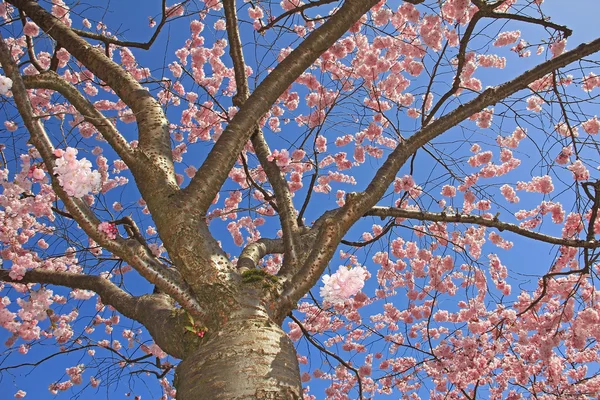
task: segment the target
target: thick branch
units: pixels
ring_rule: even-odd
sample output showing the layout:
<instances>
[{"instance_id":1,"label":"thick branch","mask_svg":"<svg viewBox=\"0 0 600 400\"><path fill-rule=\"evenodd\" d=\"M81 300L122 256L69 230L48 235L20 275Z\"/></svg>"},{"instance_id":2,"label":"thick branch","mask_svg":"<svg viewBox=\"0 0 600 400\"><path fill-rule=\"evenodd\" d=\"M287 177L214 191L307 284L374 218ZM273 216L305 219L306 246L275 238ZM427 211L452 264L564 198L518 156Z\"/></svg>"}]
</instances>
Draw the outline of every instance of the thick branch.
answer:
<instances>
[{"instance_id":1,"label":"thick branch","mask_svg":"<svg viewBox=\"0 0 600 400\"><path fill-rule=\"evenodd\" d=\"M90 290L98 294L104 304L112 306L121 314L144 325L149 331L161 348L174 357L183 358L185 354L185 330L186 318L176 312L171 300L164 294L147 295L135 297L127 293L110 281L99 276L42 270L38 269L27 271L21 280L14 280L9 276L10 270L0 269L0 281L21 284L33 283L48 284L68 287L72 289Z\"/></svg>"},{"instance_id":2,"label":"thick branch","mask_svg":"<svg viewBox=\"0 0 600 400\"><path fill-rule=\"evenodd\" d=\"M408 210L392 207L383 207L377 206L368 211L365 216L389 217L410 219L414 219L422 221L474 224L498 229L500 231L507 231L542 242L564 246L580 248L600 248L600 242L596 240L582 240L562 238L547 235L522 228L517 225L500 221L496 218L490 219L474 215L450 214Z\"/></svg>"},{"instance_id":3,"label":"thick branch","mask_svg":"<svg viewBox=\"0 0 600 400\"><path fill-rule=\"evenodd\" d=\"M238 260L237 266L239 271L243 272L247 270L254 269L263 257L268 254L280 254L284 252L283 239L269 239L263 238L246 246L243 250Z\"/></svg>"},{"instance_id":4,"label":"thick branch","mask_svg":"<svg viewBox=\"0 0 600 400\"><path fill-rule=\"evenodd\" d=\"M0 281L23 284L34 283L48 284L68 287L72 289L90 290L98 294L102 299L103 303L112 306L128 318L141 322L136 309L138 298L130 295L108 280L99 276L61 272L37 269L27 271L21 280L17 280L13 279L9 276L10 270L0 269Z\"/></svg>"},{"instance_id":5,"label":"thick branch","mask_svg":"<svg viewBox=\"0 0 600 400\"><path fill-rule=\"evenodd\" d=\"M93 47L70 28L65 25L39 5L35 0L8 0L12 5L25 12L27 16L93 73L109 85L116 93L134 112L139 129L140 149L148 156L149 160L140 159L140 164L144 164L145 169L152 165L162 170L163 181L170 185L172 189L177 189L173 164L168 126L168 122L159 103L127 72L97 49ZM152 179L155 186L162 180ZM139 185L144 195L144 184Z\"/></svg>"},{"instance_id":6,"label":"thick branch","mask_svg":"<svg viewBox=\"0 0 600 400\"><path fill-rule=\"evenodd\" d=\"M84 117L85 121L90 123L98 130L111 146L119 155L131 168L136 161L133 149L108 118L107 118L99 111L72 85L54 72L50 71L38 75L26 76L22 77L26 87L32 89L36 89L40 88L53 90L64 96L75 108Z\"/></svg>"},{"instance_id":7,"label":"thick branch","mask_svg":"<svg viewBox=\"0 0 600 400\"><path fill-rule=\"evenodd\" d=\"M375 0L347 0L341 8L326 22L314 31L265 78L240 109L218 140L186 190L192 197L191 201L202 210L207 209L225 181L238 156L246 142L250 137L258 120L263 116L286 89L325 51L330 47L365 13L379 1Z\"/></svg>"},{"instance_id":8,"label":"thick branch","mask_svg":"<svg viewBox=\"0 0 600 400\"><path fill-rule=\"evenodd\" d=\"M315 247L301 269L293 276L289 277L280 305L282 314L289 307L293 307L296 303L316 281L330 260L343 236L357 220L367 213L379 201L393 181L402 166L414 152L438 136L456 126L464 120L483 109L496 103L521 90L526 89L528 85L557 69L600 51L600 38L588 43L582 44L574 49L545 62L513 79L497 87L489 88L475 98L429 124L405 141L401 142L387 158L377 172L365 191L348 198L344 207L326 212L331 216L327 232L321 232L327 240L319 240L315 242Z\"/></svg>"},{"instance_id":9,"label":"thick branch","mask_svg":"<svg viewBox=\"0 0 600 400\"><path fill-rule=\"evenodd\" d=\"M275 163L268 160L271 152L261 129L257 126L251 138L253 147L259 161L265 172L274 192L285 245L285 264L294 263L296 258L296 252L294 240L294 235L298 227L295 210L292 199L292 195L285 178L280 169ZM230 53L234 66L237 93L234 98L234 105L242 107L248 98L250 93L245 68L245 62L238 27L235 5L235 0L224 0L228 36L230 44Z\"/></svg>"},{"instance_id":10,"label":"thick branch","mask_svg":"<svg viewBox=\"0 0 600 400\"><path fill-rule=\"evenodd\" d=\"M112 240L98 230L99 220L86 203L80 199L68 195L62 188L52 173L51 178L53 190L62 201L72 217L89 237L114 254L126 261L151 283L158 285L163 292L168 293L191 313L199 317L203 316L204 312L185 284L176 276L155 259L148 249L134 239L125 239L119 238ZM13 81L12 90L17 108L30 135L31 141L40 154L48 171L54 171L54 148L40 119L35 114L22 78L18 69L3 38L0 35L0 62L5 72Z\"/></svg>"}]
</instances>

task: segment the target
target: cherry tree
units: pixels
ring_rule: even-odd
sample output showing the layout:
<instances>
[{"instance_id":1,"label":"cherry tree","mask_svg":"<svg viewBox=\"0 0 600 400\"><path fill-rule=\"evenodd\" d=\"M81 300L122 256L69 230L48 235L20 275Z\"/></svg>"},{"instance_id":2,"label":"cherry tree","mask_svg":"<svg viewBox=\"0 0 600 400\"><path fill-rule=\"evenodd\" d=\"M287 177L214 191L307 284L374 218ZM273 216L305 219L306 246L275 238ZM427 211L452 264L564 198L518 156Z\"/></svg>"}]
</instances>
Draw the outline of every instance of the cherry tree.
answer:
<instances>
[{"instance_id":1,"label":"cherry tree","mask_svg":"<svg viewBox=\"0 0 600 400\"><path fill-rule=\"evenodd\" d=\"M586 43L567 43L575 28L554 23L541 0L215 0L153 1L136 11L118 2L100 7L82 2L6 0L1 5L0 94L3 116L0 210L1 271L0 322L7 339L0 372L6 381L14 372L62 359L61 369L44 374L51 393L89 391L129 384L128 396L140 398L133 378L160 385L162 398L197 399L432 398L590 398L600 392L600 308L597 284L600 223L598 112L600 38ZM14 378L14 398L27 397L28 379Z\"/></svg>"}]
</instances>

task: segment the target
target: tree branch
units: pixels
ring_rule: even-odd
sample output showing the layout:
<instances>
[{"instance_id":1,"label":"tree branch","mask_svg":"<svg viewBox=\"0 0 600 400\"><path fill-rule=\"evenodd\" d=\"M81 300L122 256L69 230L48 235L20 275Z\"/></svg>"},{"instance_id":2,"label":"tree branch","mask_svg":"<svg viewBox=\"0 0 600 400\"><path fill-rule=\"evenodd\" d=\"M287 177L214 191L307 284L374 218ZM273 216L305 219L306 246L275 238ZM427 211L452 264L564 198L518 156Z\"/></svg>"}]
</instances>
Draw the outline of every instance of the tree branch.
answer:
<instances>
[{"instance_id":1,"label":"tree branch","mask_svg":"<svg viewBox=\"0 0 600 400\"><path fill-rule=\"evenodd\" d=\"M109 85L116 93L132 110L135 115L139 130L139 149L146 155L147 159L140 158L138 167L131 170L143 179L137 179L142 194L147 198L152 190L158 196L158 188L167 185L173 190L178 190L173 165L168 122L158 101L131 76L117 64L87 42L33 0L7 0L11 4L25 12L27 16L93 73ZM148 185L144 181L151 183L153 189L148 189ZM150 166L154 167L152 173L147 173ZM158 178L154 175L163 175ZM162 173L157 174L157 170Z\"/></svg>"},{"instance_id":2,"label":"tree branch","mask_svg":"<svg viewBox=\"0 0 600 400\"><path fill-rule=\"evenodd\" d=\"M63 202L69 213L87 235L103 247L127 262L149 281L171 296L191 313L200 318L204 317L204 312L190 290L184 282L176 276L153 256L150 251L135 239L126 239L118 238L111 240L103 233L98 230L99 220L86 203L80 199L68 195L62 188L53 174L50 174L53 190ZM26 127L30 134L31 141L40 154L48 171L54 171L54 148L40 119L35 115L25 86L17 66L13 60L9 49L4 40L0 35L0 62L5 72L13 81L12 89L16 105Z\"/></svg>"},{"instance_id":3,"label":"tree branch","mask_svg":"<svg viewBox=\"0 0 600 400\"><path fill-rule=\"evenodd\" d=\"M157 38L167 21L168 17L166 13L166 0L162 0L162 13L161 20L156 27L155 31L152 36L148 41L143 43L130 41L121 40L100 34L72 28L75 33L82 37L103 42L107 47L111 45L149 50ZM181 4L185 4L188 0L181 2Z\"/></svg>"},{"instance_id":4,"label":"tree branch","mask_svg":"<svg viewBox=\"0 0 600 400\"><path fill-rule=\"evenodd\" d=\"M375 0L347 0L339 10L326 22L314 31L265 78L240 109L220 137L191 182L185 191L191 197L190 201L202 211L207 210L215 196L226 179L244 145L253 133L254 128L259 119L264 115L284 91L325 51L330 47L365 13L379 1Z\"/></svg>"},{"instance_id":5,"label":"tree branch","mask_svg":"<svg viewBox=\"0 0 600 400\"><path fill-rule=\"evenodd\" d=\"M251 137L251 141L256 155L273 189L282 230L285 249L284 265L288 264L294 264L296 259L296 249L294 236L297 231L296 211L293 204L292 195L286 180L280 169L275 163L268 160L271 152L260 127L256 127ZM234 105L242 108L250 93L246 74L244 57L238 27L238 20L236 15L235 0L224 0L223 4L225 9L228 37L230 44L230 54L234 67L237 92L233 100Z\"/></svg>"},{"instance_id":6,"label":"tree branch","mask_svg":"<svg viewBox=\"0 0 600 400\"><path fill-rule=\"evenodd\" d=\"M592 239L584 240L571 239L555 237L532 231L522 228L517 225L503 222L496 218L490 219L474 215L450 214L408 210L392 207L383 207L377 206L368 211L365 216L389 217L411 219L436 222L474 224L498 229L500 231L507 231L542 242L558 245L572 247L589 249L600 248L600 241Z\"/></svg>"},{"instance_id":7,"label":"tree branch","mask_svg":"<svg viewBox=\"0 0 600 400\"><path fill-rule=\"evenodd\" d=\"M64 96L84 118L85 121L91 123L98 130L111 146L131 169L137 161L134 151L126 140L109 120L88 101L76 88L53 71L49 71L38 75L23 76L23 80L26 87L32 89L36 89L40 88L53 90Z\"/></svg>"},{"instance_id":8,"label":"tree branch","mask_svg":"<svg viewBox=\"0 0 600 400\"><path fill-rule=\"evenodd\" d=\"M299 270L287 280L284 296L280 302L280 314L286 311L285 307L293 307L297 302L316 281L327 265L344 235L356 221L373 208L394 180L399 170L416 150L484 108L492 105L521 90L526 89L528 85L557 69L565 66L582 58L600 51L600 38L591 42L582 44L576 48L541 64L500 86L489 88L475 98L429 124L406 140L401 142L390 154L376 173L364 192L349 196L344 206L334 210L327 211L329 224L322 240L317 240L310 255Z\"/></svg>"},{"instance_id":9,"label":"tree branch","mask_svg":"<svg viewBox=\"0 0 600 400\"><path fill-rule=\"evenodd\" d=\"M185 325L187 321L186 317L177 313L172 301L164 294L145 295L136 297L127 293L110 281L99 276L36 269L27 271L21 280L12 279L9 275L10 271L5 269L0 269L0 281L12 283L26 284L31 283L49 284L77 289L90 290L98 294L104 304L109 305L125 316L146 326L152 336L162 349L173 356L179 358L183 358L185 354Z\"/></svg>"},{"instance_id":10,"label":"tree branch","mask_svg":"<svg viewBox=\"0 0 600 400\"><path fill-rule=\"evenodd\" d=\"M297 13L303 13L305 10L322 5L329 4L339 0L317 0L319 1L309 2L298 7L296 7L286 11L275 18L270 20L268 24L258 29L257 33L262 33L276 25L279 21L287 17Z\"/></svg>"},{"instance_id":11,"label":"tree branch","mask_svg":"<svg viewBox=\"0 0 600 400\"><path fill-rule=\"evenodd\" d=\"M257 241L246 246L242 251L237 264L237 268L242 273L247 270L254 269L263 257L268 254L284 253L284 244L282 239L272 239L262 238Z\"/></svg>"}]
</instances>

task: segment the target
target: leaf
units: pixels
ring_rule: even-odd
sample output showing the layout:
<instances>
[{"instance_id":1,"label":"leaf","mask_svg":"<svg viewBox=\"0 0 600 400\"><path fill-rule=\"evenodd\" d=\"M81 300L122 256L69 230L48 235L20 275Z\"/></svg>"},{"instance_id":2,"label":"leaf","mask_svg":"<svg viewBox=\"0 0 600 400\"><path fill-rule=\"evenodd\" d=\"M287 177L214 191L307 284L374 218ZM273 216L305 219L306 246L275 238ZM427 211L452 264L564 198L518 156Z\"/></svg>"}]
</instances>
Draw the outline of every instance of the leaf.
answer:
<instances>
[{"instance_id":1,"label":"leaf","mask_svg":"<svg viewBox=\"0 0 600 400\"><path fill-rule=\"evenodd\" d=\"M195 334L197 333L196 329L194 327L190 326L185 326L185 328L186 330Z\"/></svg>"}]
</instances>

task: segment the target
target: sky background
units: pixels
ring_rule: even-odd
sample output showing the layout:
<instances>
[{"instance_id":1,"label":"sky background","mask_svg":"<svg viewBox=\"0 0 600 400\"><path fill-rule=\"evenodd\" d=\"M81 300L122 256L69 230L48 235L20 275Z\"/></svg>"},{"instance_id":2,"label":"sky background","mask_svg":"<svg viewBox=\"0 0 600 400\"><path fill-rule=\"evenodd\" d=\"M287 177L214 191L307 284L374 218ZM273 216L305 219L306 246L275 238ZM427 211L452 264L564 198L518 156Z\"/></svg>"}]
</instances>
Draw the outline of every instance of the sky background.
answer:
<instances>
[{"instance_id":1,"label":"sky background","mask_svg":"<svg viewBox=\"0 0 600 400\"><path fill-rule=\"evenodd\" d=\"M54 379L58 379L65 367L89 360L89 357L62 355L49 360L36 368L21 368L17 370L5 371L0 375L0 398L11 398L19 388L28 391L27 399L50 399L55 397L48 392L47 386ZM553 16L553 22L569 26L574 32L568 43L569 49L581 42L593 39L597 33L597 0L575 0L566 2L562 0L545 0L544 5L547 14ZM156 0L121 0L118 5L112 3L111 8L122 10L122 14L107 14L105 20L112 31L123 32L126 39L142 41L150 37L152 31L148 26L148 16L155 16L159 14L160 1ZM531 270L531 266L537 266L542 274L546 270L556 250L547 246L539 247L529 241L519 241L511 239L516 242L515 251L505 255L504 261L508 266L521 265L527 266L527 273L537 273ZM154 399L160 396L155 385L145 388L143 382L135 383L125 376L118 386L102 387L97 390L89 388L79 396L84 399L127 399L126 394L130 392L130 384L134 386L135 393L142 395L142 399ZM169 27L160 34L158 45L171 41L174 49L178 47L187 35L187 21L183 30L180 26ZM165 60L171 61L174 57L170 54L164 59L151 52L144 54L136 52L140 64L154 70L165 66ZM2 352L0 352L0 368L10 365L15 361L33 362L38 360L51 349L51 340L47 347L43 345L32 350L26 357L20 358L13 357L10 362L3 363ZM522 65L507 63L507 69L498 74L497 78L504 80L504 76L514 76L523 71L523 65L536 63L539 59L533 57L522 61ZM310 351L310 362L312 367L320 367L323 359L313 347ZM84 316L88 312L93 313L93 301L81 303L80 315ZM69 392L59 394L58 398L78 397L80 386ZM228 240L229 233L222 227L213 231L218 238L223 237ZM142 292L148 289L148 285L137 287L130 285L131 290ZM306 355L306 342L300 342L300 351ZM313 387L322 385L316 379L309 383ZM101 6L107 3L103 1L90 2L90 4ZM0 332L0 342L4 341L6 337L5 332ZM367 282L367 290L375 283L373 277L371 282ZM84 374L84 383L88 382L90 374ZM90 320L81 319L80 327ZM332 268L337 270L337 264L332 261ZM393 299L401 304L404 299ZM68 293L58 288L56 292ZM512 254L516 254L518 258L513 258ZM316 295L319 290L312 290ZM72 307L71 302L65 307ZM135 195L127 194L133 199Z\"/></svg>"}]
</instances>

